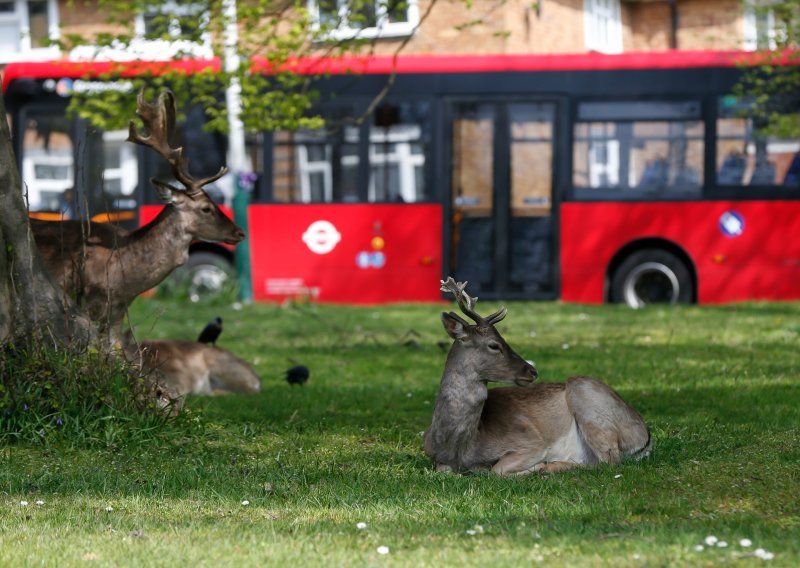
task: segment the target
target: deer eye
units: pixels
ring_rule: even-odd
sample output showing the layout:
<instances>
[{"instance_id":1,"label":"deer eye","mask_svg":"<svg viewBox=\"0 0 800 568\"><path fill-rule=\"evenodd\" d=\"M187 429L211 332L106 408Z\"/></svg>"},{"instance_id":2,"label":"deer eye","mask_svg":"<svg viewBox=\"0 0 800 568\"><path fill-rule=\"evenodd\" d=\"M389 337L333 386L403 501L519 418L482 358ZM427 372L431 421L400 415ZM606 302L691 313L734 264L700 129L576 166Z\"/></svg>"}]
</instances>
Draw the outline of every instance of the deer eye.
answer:
<instances>
[{"instance_id":1,"label":"deer eye","mask_svg":"<svg viewBox=\"0 0 800 568\"><path fill-rule=\"evenodd\" d=\"M488 344L488 348L493 351L497 352L501 352L501 347L499 343L495 342L491 342Z\"/></svg>"},{"instance_id":2,"label":"deer eye","mask_svg":"<svg viewBox=\"0 0 800 568\"><path fill-rule=\"evenodd\" d=\"M212 209L210 206L205 206L201 208L201 211L206 214L207 214L211 213Z\"/></svg>"}]
</instances>

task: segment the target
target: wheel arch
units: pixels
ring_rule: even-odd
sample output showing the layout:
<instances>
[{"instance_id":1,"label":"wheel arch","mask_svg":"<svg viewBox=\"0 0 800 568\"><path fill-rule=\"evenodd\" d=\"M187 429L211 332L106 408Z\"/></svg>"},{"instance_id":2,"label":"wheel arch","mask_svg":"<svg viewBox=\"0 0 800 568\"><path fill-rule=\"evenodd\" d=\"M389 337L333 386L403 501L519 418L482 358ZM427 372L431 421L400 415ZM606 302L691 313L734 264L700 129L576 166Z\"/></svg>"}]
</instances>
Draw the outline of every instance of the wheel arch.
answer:
<instances>
[{"instance_id":1,"label":"wheel arch","mask_svg":"<svg viewBox=\"0 0 800 568\"><path fill-rule=\"evenodd\" d=\"M633 253L646 249L660 249L671 253L683 262L689 272L692 282L692 303L697 303L698 289L698 280L696 267L694 262L687 252L679 245L667 239L650 237L638 239L628 243L616 252L607 266L604 282L604 303L611 303L611 281L615 272L624 261Z\"/></svg>"}]
</instances>

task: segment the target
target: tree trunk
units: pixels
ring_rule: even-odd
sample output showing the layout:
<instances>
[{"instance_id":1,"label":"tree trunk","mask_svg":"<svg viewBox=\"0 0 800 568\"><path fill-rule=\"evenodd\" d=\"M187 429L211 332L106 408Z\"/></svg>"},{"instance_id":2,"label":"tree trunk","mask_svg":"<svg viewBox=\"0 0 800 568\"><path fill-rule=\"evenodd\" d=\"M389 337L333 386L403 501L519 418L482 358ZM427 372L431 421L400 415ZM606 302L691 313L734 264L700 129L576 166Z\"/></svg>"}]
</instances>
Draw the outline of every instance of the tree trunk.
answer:
<instances>
[{"instance_id":1,"label":"tree trunk","mask_svg":"<svg viewBox=\"0 0 800 568\"><path fill-rule=\"evenodd\" d=\"M87 317L83 316L46 270L39 255L28 220L28 214L21 190L21 181L15 158L3 99L0 95L0 345L13 341L40 336L62 346L81 344L94 341L96 332Z\"/></svg>"}]
</instances>

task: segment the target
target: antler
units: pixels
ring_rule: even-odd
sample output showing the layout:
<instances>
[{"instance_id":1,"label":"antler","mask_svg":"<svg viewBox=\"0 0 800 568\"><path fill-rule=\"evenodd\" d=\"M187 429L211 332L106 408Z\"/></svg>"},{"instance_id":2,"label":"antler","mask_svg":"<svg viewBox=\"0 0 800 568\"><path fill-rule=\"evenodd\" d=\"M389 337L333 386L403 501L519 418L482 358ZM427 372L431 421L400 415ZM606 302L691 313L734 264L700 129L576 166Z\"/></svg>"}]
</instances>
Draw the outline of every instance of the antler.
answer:
<instances>
[{"instance_id":1,"label":"antler","mask_svg":"<svg viewBox=\"0 0 800 568\"><path fill-rule=\"evenodd\" d=\"M176 148L169 147L169 139L174 132L176 117L176 109L174 96L172 92L167 90L160 94L156 103L152 104L145 101L143 89L137 95L137 114L140 118L146 130L149 134L145 136L140 135L133 121L130 122L128 141L151 148L167 160L170 165L175 179L186 187L187 193L191 198L202 192L202 187L217 180L228 171L223 166L218 173L203 179L196 180L189 174L186 161L182 156L182 147Z\"/></svg>"},{"instance_id":2,"label":"antler","mask_svg":"<svg viewBox=\"0 0 800 568\"><path fill-rule=\"evenodd\" d=\"M504 319L508 310L504 307L485 318L479 315L474 309L478 298L468 296L465 291L466 286L469 282L456 282L452 277L448 277L446 281L441 281L441 291L452 293L463 313L475 321L478 326L488 326L493 325Z\"/></svg>"}]
</instances>

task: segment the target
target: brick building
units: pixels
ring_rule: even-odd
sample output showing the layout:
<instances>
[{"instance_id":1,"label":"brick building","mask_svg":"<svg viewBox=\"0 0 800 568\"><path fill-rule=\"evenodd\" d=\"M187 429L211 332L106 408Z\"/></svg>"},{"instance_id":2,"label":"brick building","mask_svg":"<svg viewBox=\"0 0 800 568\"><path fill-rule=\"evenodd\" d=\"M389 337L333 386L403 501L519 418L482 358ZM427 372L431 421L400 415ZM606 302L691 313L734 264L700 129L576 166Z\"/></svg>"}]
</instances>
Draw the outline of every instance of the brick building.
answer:
<instances>
[{"instance_id":1,"label":"brick building","mask_svg":"<svg viewBox=\"0 0 800 568\"><path fill-rule=\"evenodd\" d=\"M338 30L329 35L337 39L357 36L377 39L375 48L378 53L393 53L402 41L407 41L403 53L420 54L495 53L499 54L654 51L676 48L683 50L711 49L716 50L751 49L769 40L769 19L756 17L741 0L475 0L468 10L462 0L439 0L431 7L431 0L410 0L392 8L381 0L376 0L375 10L361 10L367 15L365 24L348 24L346 0L309 0L310 11L318 22L342 21ZM44 41L74 34L88 34L108 28L94 0L0 0L0 66L15 60L53 59L63 56L56 47L43 47ZM165 0L161 13L195 15L198 9L185 1ZM143 36L152 20L145 13L133 17L133 33ZM144 57L164 56L163 46L141 44Z\"/></svg>"}]
</instances>

